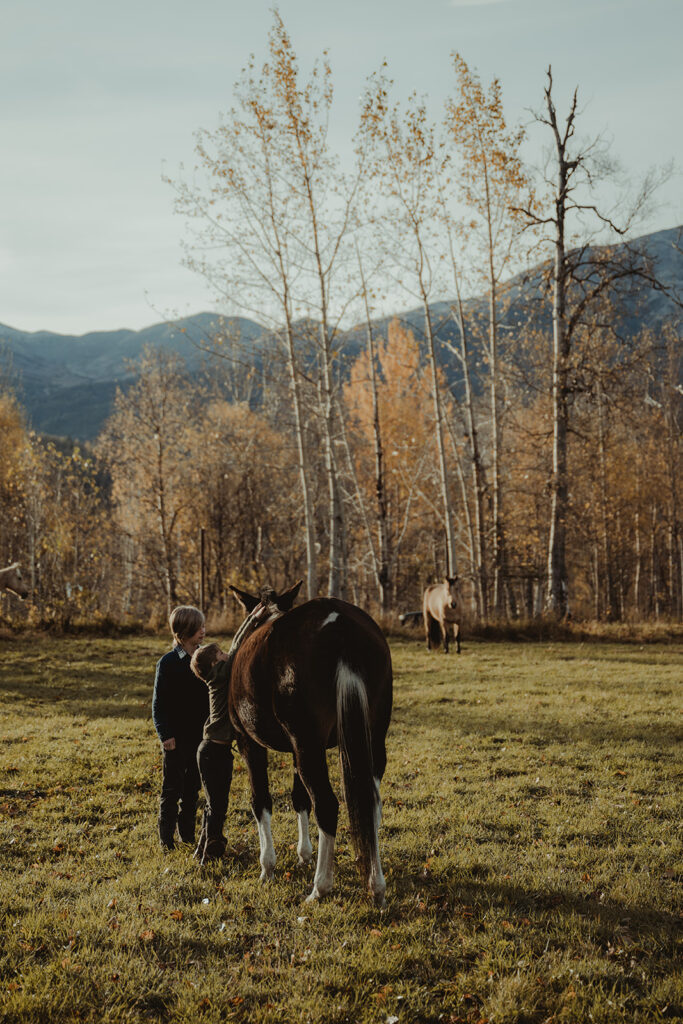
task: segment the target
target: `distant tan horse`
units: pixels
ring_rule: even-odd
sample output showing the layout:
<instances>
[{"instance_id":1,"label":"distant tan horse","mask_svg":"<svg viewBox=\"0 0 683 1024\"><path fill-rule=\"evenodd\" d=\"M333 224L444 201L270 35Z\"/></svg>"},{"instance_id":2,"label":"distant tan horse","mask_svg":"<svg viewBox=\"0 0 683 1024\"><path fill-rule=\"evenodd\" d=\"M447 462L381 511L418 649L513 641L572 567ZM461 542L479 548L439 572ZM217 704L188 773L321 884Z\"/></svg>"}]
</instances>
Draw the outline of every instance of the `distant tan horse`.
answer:
<instances>
[{"instance_id":1,"label":"distant tan horse","mask_svg":"<svg viewBox=\"0 0 683 1024\"><path fill-rule=\"evenodd\" d=\"M5 589L24 599L28 596L29 590L23 578L19 567L19 563L16 562L5 568L0 570L0 590Z\"/></svg>"},{"instance_id":2,"label":"distant tan horse","mask_svg":"<svg viewBox=\"0 0 683 1024\"><path fill-rule=\"evenodd\" d=\"M458 655L461 649L459 620L461 604L458 577L451 578L446 577L442 582L428 586L424 591L423 600L423 618L428 649L437 648L443 643L444 653L448 653L449 649L448 626L452 626Z\"/></svg>"}]
</instances>

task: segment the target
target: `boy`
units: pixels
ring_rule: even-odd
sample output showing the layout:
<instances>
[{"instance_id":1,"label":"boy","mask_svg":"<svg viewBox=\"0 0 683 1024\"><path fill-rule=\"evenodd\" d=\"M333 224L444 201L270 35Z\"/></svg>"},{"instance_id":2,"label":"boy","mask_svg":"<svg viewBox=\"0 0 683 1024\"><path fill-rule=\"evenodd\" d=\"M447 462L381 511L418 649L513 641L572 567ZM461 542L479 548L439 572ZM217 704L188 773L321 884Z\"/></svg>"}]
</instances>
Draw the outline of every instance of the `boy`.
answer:
<instances>
[{"instance_id":1,"label":"boy","mask_svg":"<svg viewBox=\"0 0 683 1024\"><path fill-rule=\"evenodd\" d=\"M228 805L233 763L231 746L234 732L229 716L228 701L232 664L236 653L243 640L264 620L269 612L262 602L246 618L235 635L229 651L225 653L216 642L200 648L191 657L191 671L206 683L209 697L209 716L204 726L203 739L197 750L197 764L206 800L199 842L195 854L202 865L223 855L226 845L223 830Z\"/></svg>"},{"instance_id":2,"label":"boy","mask_svg":"<svg viewBox=\"0 0 683 1024\"><path fill-rule=\"evenodd\" d=\"M208 693L190 669L190 659L205 637L205 621L202 612L193 606L179 606L172 611L169 622L174 641L173 649L160 659L156 667L152 708L153 722L163 750L162 781L158 820L159 840L163 850L173 850L176 824L181 842L194 843L196 809L201 785L196 759L197 750L202 738L203 726L209 712Z\"/></svg>"}]
</instances>

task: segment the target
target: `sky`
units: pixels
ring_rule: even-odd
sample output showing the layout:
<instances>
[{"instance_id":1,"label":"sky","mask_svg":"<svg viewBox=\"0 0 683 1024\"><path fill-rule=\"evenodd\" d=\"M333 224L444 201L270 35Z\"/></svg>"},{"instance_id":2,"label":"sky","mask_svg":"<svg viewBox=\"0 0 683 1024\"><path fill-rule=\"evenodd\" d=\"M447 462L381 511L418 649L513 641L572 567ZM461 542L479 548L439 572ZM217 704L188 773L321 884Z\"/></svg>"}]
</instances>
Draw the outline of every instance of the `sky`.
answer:
<instances>
[{"instance_id":1,"label":"sky","mask_svg":"<svg viewBox=\"0 0 683 1024\"><path fill-rule=\"evenodd\" d=\"M181 265L184 222L173 210L173 195L163 176L178 177L180 165L193 166L194 131L216 126L219 113L230 109L234 84L250 54L265 61L273 0L3 0L0 64L3 157L0 161L0 323L22 330L74 334L122 328L139 329L162 320L218 308L201 277ZM578 85L581 115L578 129L588 138L603 132L628 175L636 181L652 167L674 161L676 169L639 234L683 224L683 135L681 131L683 0L343 0L280 0L278 7L304 70L327 48L336 90L330 138L342 156L350 151L364 80L386 60L399 98L415 90L426 98L437 117L454 84L450 54L457 50L487 85L495 75L501 80L507 119L527 123L542 104L546 69L551 64L560 114ZM526 155L538 162L547 139L532 130Z\"/></svg>"}]
</instances>

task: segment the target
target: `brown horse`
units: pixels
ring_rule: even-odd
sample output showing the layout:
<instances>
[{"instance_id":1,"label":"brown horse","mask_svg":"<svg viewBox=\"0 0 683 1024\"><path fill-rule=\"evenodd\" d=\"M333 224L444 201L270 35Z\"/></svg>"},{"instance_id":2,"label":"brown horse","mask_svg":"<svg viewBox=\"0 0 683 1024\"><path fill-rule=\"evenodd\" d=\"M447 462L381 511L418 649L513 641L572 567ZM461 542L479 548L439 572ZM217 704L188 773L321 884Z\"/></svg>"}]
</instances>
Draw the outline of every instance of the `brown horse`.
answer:
<instances>
[{"instance_id":1,"label":"brown horse","mask_svg":"<svg viewBox=\"0 0 683 1024\"><path fill-rule=\"evenodd\" d=\"M443 643L444 653L448 653L449 649L448 625L452 626L458 655L461 649L459 620L460 616L460 593L457 576L452 578L447 577L440 583L430 585L425 589L423 597L423 618L427 645L428 649L437 648Z\"/></svg>"},{"instance_id":2,"label":"brown horse","mask_svg":"<svg viewBox=\"0 0 683 1024\"><path fill-rule=\"evenodd\" d=\"M247 613L263 600L271 612L270 618L246 638L234 657L228 706L240 750L246 760L252 794L252 810L259 829L261 881L273 876L275 856L270 825L272 810L267 771L267 748L294 754L293 804L299 820L299 861L311 860L312 850L308 833L309 814L313 807L319 830L318 858L310 900L318 899L331 891L339 804L328 778L326 750L338 745L345 797L359 870L376 902L383 906L386 887L379 856L378 830L381 819L380 783L386 766L385 738L392 709L392 668L389 648L379 626L362 610L341 600L320 598L292 608L301 582L280 595L263 592L260 597L229 587Z\"/></svg>"},{"instance_id":3,"label":"brown horse","mask_svg":"<svg viewBox=\"0 0 683 1024\"><path fill-rule=\"evenodd\" d=\"M13 593L22 599L26 599L28 595L29 590L23 578L17 561L9 566L0 570L0 589L5 589Z\"/></svg>"}]
</instances>

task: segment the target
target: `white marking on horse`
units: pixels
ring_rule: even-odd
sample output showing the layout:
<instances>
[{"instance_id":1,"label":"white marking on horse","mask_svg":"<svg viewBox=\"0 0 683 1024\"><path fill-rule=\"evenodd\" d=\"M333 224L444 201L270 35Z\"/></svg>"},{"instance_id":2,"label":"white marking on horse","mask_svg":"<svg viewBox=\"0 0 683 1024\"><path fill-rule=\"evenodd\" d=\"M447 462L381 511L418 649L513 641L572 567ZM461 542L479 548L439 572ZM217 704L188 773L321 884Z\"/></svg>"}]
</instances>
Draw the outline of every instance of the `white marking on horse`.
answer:
<instances>
[{"instance_id":1,"label":"white marking on horse","mask_svg":"<svg viewBox=\"0 0 683 1024\"><path fill-rule=\"evenodd\" d=\"M272 814L264 809L261 814L261 818L257 820L258 831L260 847L260 863L262 869L260 879L261 882L265 882L273 877L276 860L276 856L272 837L271 824Z\"/></svg>"},{"instance_id":2,"label":"white marking on horse","mask_svg":"<svg viewBox=\"0 0 683 1024\"><path fill-rule=\"evenodd\" d=\"M335 837L330 835L319 829L319 843L318 856L313 889L310 895L306 898L306 902L315 901L328 894L333 889L334 875L334 857Z\"/></svg>"},{"instance_id":3,"label":"white marking on horse","mask_svg":"<svg viewBox=\"0 0 683 1024\"><path fill-rule=\"evenodd\" d=\"M239 702L237 713L239 718L247 732L254 730L256 726L256 717L254 705L250 700L243 698Z\"/></svg>"},{"instance_id":4,"label":"white marking on horse","mask_svg":"<svg viewBox=\"0 0 683 1024\"><path fill-rule=\"evenodd\" d=\"M290 693L294 692L296 685L296 675L293 666L287 665L284 669L281 676L281 685L283 689Z\"/></svg>"},{"instance_id":5,"label":"white marking on horse","mask_svg":"<svg viewBox=\"0 0 683 1024\"><path fill-rule=\"evenodd\" d=\"M299 863L304 864L310 862L312 855L312 846L309 831L309 814L306 810L297 812L298 822L298 832L299 836L297 850Z\"/></svg>"},{"instance_id":6,"label":"white marking on horse","mask_svg":"<svg viewBox=\"0 0 683 1024\"><path fill-rule=\"evenodd\" d=\"M335 612L331 612L327 617L321 624L320 629L322 629L327 625L332 623L339 617L339 613Z\"/></svg>"}]
</instances>

